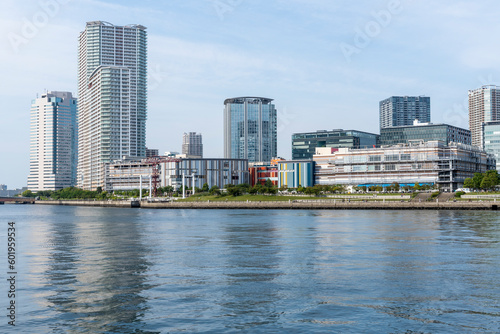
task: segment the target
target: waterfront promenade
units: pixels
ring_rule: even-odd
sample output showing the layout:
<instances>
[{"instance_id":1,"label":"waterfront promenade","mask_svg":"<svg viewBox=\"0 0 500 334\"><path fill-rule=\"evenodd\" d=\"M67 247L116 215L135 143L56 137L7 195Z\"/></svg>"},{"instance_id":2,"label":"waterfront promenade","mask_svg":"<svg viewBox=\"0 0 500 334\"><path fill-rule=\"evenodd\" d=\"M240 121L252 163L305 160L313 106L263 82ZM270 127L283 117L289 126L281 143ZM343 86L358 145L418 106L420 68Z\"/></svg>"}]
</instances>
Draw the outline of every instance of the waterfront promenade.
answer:
<instances>
[{"instance_id":1,"label":"waterfront promenade","mask_svg":"<svg viewBox=\"0 0 500 334\"><path fill-rule=\"evenodd\" d=\"M147 201L85 201L66 200L62 201L36 201L35 204L42 205L60 205L83 206L110 207L133 208L168 209L252 209L305 210L309 209L316 210L490 210L497 211L499 203L490 201L480 202L476 201L472 202L459 201L455 202L440 202L436 201L428 202L390 201L385 202L379 201L352 201L326 200L275 201L226 201L217 201L173 202Z\"/></svg>"}]
</instances>

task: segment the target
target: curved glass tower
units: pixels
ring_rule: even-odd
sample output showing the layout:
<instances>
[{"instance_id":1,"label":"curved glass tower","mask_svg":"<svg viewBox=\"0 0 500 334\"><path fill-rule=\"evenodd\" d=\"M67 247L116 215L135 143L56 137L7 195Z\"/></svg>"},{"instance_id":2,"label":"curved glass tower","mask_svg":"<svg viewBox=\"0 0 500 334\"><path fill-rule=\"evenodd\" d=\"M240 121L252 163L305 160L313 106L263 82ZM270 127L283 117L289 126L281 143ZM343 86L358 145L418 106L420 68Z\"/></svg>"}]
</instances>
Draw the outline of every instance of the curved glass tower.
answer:
<instances>
[{"instance_id":1,"label":"curved glass tower","mask_svg":"<svg viewBox=\"0 0 500 334\"><path fill-rule=\"evenodd\" d=\"M94 190L98 187L105 187L105 164L123 157L146 157L145 135L147 88L147 35L145 26L138 25L116 26L100 20L86 23L86 29L79 36L78 89L79 99L78 110L79 136L78 187L88 190Z\"/></svg>"},{"instance_id":2,"label":"curved glass tower","mask_svg":"<svg viewBox=\"0 0 500 334\"><path fill-rule=\"evenodd\" d=\"M225 100L224 119L224 157L231 159L248 159L249 162L269 162L272 158L277 156L277 113L272 99L259 97L240 97Z\"/></svg>"}]
</instances>

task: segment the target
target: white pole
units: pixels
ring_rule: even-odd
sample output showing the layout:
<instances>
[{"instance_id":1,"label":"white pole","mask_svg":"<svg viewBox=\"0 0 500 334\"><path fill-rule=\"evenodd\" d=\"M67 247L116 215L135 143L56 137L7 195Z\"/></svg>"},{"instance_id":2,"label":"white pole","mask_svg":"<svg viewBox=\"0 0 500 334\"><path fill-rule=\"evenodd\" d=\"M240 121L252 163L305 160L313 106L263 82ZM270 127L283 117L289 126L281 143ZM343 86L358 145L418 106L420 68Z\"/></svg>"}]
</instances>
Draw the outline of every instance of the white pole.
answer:
<instances>
[{"instance_id":1,"label":"white pole","mask_svg":"<svg viewBox=\"0 0 500 334\"><path fill-rule=\"evenodd\" d=\"M140 190L139 188L140 192L139 197L140 201L142 201L142 177L144 176L140 175Z\"/></svg>"},{"instance_id":2,"label":"white pole","mask_svg":"<svg viewBox=\"0 0 500 334\"><path fill-rule=\"evenodd\" d=\"M183 199L185 199L185 176L186 175L182 174L182 185L183 195Z\"/></svg>"},{"instance_id":3,"label":"white pole","mask_svg":"<svg viewBox=\"0 0 500 334\"><path fill-rule=\"evenodd\" d=\"M193 191L192 193L194 196L195 192L195 179L194 172L191 177L192 177L192 187Z\"/></svg>"}]
</instances>

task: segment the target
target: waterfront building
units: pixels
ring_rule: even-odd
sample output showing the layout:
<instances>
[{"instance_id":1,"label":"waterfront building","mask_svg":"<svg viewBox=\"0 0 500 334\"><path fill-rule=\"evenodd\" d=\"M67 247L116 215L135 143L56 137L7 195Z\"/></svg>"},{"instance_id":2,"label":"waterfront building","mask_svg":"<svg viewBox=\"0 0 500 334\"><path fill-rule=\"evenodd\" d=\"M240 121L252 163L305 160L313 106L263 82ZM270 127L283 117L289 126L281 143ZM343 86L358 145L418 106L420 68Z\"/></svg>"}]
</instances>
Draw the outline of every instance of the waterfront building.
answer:
<instances>
[{"instance_id":1,"label":"waterfront building","mask_svg":"<svg viewBox=\"0 0 500 334\"><path fill-rule=\"evenodd\" d=\"M0 184L0 191L6 191L7 189L7 185L3 184Z\"/></svg>"},{"instance_id":2,"label":"waterfront building","mask_svg":"<svg viewBox=\"0 0 500 334\"><path fill-rule=\"evenodd\" d=\"M202 134L198 134L195 132L191 132L187 133L184 133L183 136L182 150L182 154L188 157L192 157L203 158L203 153Z\"/></svg>"},{"instance_id":3,"label":"waterfront building","mask_svg":"<svg viewBox=\"0 0 500 334\"><path fill-rule=\"evenodd\" d=\"M314 177L315 165L314 161L310 160L295 160L291 161L278 161L278 187L297 188L301 186L304 187L310 187L314 186Z\"/></svg>"},{"instance_id":4,"label":"waterfront building","mask_svg":"<svg viewBox=\"0 0 500 334\"><path fill-rule=\"evenodd\" d=\"M484 140L483 137L483 123L500 121L500 86L488 85L474 90L469 90L468 94L469 110L469 128L471 132L472 141L472 145L484 148L483 145Z\"/></svg>"},{"instance_id":5,"label":"waterfront building","mask_svg":"<svg viewBox=\"0 0 500 334\"><path fill-rule=\"evenodd\" d=\"M171 186L178 190L182 185L183 174L186 187L190 187L195 186L201 189L206 182L210 188L216 186L222 189L228 184L239 185L237 184L249 183L248 159L222 159L210 158L206 159L190 158L182 158L160 163L161 186Z\"/></svg>"},{"instance_id":6,"label":"waterfront building","mask_svg":"<svg viewBox=\"0 0 500 334\"><path fill-rule=\"evenodd\" d=\"M201 189L206 182L209 187L216 186L222 189L225 185L230 184L239 185L237 184L249 183L248 168L248 161L244 159L219 159L211 158L207 159L185 158L159 157L161 161L158 166L160 181L159 185L163 187L168 186L173 186L177 191L182 185L183 174L186 187L192 187L194 178L194 186ZM153 172L152 165L146 162L146 159L125 158L108 164L106 170L106 191L139 189L141 175L142 177L142 189L149 189L149 180Z\"/></svg>"},{"instance_id":7,"label":"waterfront building","mask_svg":"<svg viewBox=\"0 0 500 334\"><path fill-rule=\"evenodd\" d=\"M392 96L379 102L379 107L380 129L395 126L399 126L412 125L414 120L416 119L423 123L431 122L430 111L430 97L420 96Z\"/></svg>"},{"instance_id":8,"label":"waterfront building","mask_svg":"<svg viewBox=\"0 0 500 334\"><path fill-rule=\"evenodd\" d=\"M277 156L277 113L272 99L259 97L239 97L225 100L224 119L224 157L228 159L248 159L249 162L270 162L272 158Z\"/></svg>"},{"instance_id":9,"label":"waterfront building","mask_svg":"<svg viewBox=\"0 0 500 334\"><path fill-rule=\"evenodd\" d=\"M250 186L254 186L258 184L264 185L269 179L275 187L278 185L278 162L285 160L281 158L277 158L268 163L262 162L254 163L250 163L249 170L249 176Z\"/></svg>"},{"instance_id":10,"label":"waterfront building","mask_svg":"<svg viewBox=\"0 0 500 334\"><path fill-rule=\"evenodd\" d=\"M79 156L77 181L80 188L88 190L95 190L99 187L104 187L105 165L124 156L142 158L146 156L146 98L147 64L146 27L139 25L117 26L101 21L95 21L86 23L86 29L79 35L78 66L78 76L79 106L78 111L79 133Z\"/></svg>"},{"instance_id":11,"label":"waterfront building","mask_svg":"<svg viewBox=\"0 0 500 334\"><path fill-rule=\"evenodd\" d=\"M346 130L338 129L329 131L323 130L314 132L300 133L296 133L292 135L292 160L303 160L312 159L313 156L317 147L346 148L364 148L377 146L379 135L355 130Z\"/></svg>"},{"instance_id":12,"label":"waterfront building","mask_svg":"<svg viewBox=\"0 0 500 334\"><path fill-rule=\"evenodd\" d=\"M54 191L76 185L76 174L78 154L77 121L77 99L69 92L50 91L32 101L30 116L30 172L28 178L28 189L34 191L52 190Z\"/></svg>"},{"instance_id":13,"label":"waterfront building","mask_svg":"<svg viewBox=\"0 0 500 334\"><path fill-rule=\"evenodd\" d=\"M111 192L117 190L127 190L140 189L141 185L141 176L142 178L142 189L149 189L149 182L152 172L152 168L151 164L147 163L142 159L123 157L125 158L108 163L105 168L106 172L105 182L105 186L104 190Z\"/></svg>"},{"instance_id":14,"label":"waterfront building","mask_svg":"<svg viewBox=\"0 0 500 334\"><path fill-rule=\"evenodd\" d=\"M433 141L425 142L421 141L389 147L365 149L355 149L341 148L336 151L330 148L318 148L317 153L314 157L315 164L315 184L332 185L336 184L358 186L369 186L374 185L387 186L395 182L401 185L427 184L436 185L443 191L453 191L463 186L464 179L473 177L474 173L482 173L495 167L495 158L475 146L456 143L445 144L439 141Z\"/></svg>"},{"instance_id":15,"label":"waterfront building","mask_svg":"<svg viewBox=\"0 0 500 334\"><path fill-rule=\"evenodd\" d=\"M150 149L146 147L146 157L154 157L159 156L159 150L157 149Z\"/></svg>"},{"instance_id":16,"label":"waterfront building","mask_svg":"<svg viewBox=\"0 0 500 334\"><path fill-rule=\"evenodd\" d=\"M500 171L500 121L493 122L483 123L482 129L483 137L483 146L485 151L490 154L494 155L496 159L496 169Z\"/></svg>"},{"instance_id":17,"label":"waterfront building","mask_svg":"<svg viewBox=\"0 0 500 334\"><path fill-rule=\"evenodd\" d=\"M420 123L417 119L412 126L404 126L390 127L381 129L380 140L380 146L390 146L400 144L407 144L411 141L419 140L428 141L441 141L447 144L454 142L471 145L471 134L469 130L445 124Z\"/></svg>"}]
</instances>

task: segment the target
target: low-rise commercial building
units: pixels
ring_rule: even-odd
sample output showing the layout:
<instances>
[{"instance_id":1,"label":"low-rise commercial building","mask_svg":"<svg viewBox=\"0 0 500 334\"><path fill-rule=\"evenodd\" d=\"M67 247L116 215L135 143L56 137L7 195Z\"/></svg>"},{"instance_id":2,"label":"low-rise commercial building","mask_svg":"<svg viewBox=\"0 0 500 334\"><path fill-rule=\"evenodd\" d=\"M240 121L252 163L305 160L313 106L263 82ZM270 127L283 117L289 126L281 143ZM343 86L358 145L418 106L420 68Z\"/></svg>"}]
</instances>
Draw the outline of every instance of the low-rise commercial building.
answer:
<instances>
[{"instance_id":1,"label":"low-rise commercial building","mask_svg":"<svg viewBox=\"0 0 500 334\"><path fill-rule=\"evenodd\" d=\"M125 159L118 160L106 165L105 172L105 190L107 191L140 189L141 181L141 175L143 180L142 185L142 189L146 189L149 188L149 179L152 173L152 169L151 165L145 162L145 159L129 158L123 158Z\"/></svg>"},{"instance_id":2,"label":"low-rise commercial building","mask_svg":"<svg viewBox=\"0 0 500 334\"><path fill-rule=\"evenodd\" d=\"M493 156L488 154L477 147L453 142L448 145L439 141L424 142L423 141L389 147L365 149L353 149L341 148L335 151L330 148L318 148L317 153L314 157L315 164L315 184L328 185L338 184L343 185L364 186L377 185L386 186L396 182L400 184L437 184L442 191L453 191L463 186L464 179L472 177L477 172L483 172L495 168L495 160Z\"/></svg>"},{"instance_id":3,"label":"low-rise commercial building","mask_svg":"<svg viewBox=\"0 0 500 334\"><path fill-rule=\"evenodd\" d=\"M249 183L248 159L194 159L188 158L186 159L178 159L160 163L161 186L173 186L175 190L182 186L183 174L186 187L190 187L195 186L201 189L206 182L210 188L216 186L223 188L228 184L239 185L237 184Z\"/></svg>"},{"instance_id":4,"label":"low-rise commercial building","mask_svg":"<svg viewBox=\"0 0 500 334\"><path fill-rule=\"evenodd\" d=\"M277 166L278 172L278 187L297 188L301 186L304 187L310 187L314 185L314 162L311 160L295 160L291 161L280 161Z\"/></svg>"},{"instance_id":5,"label":"low-rise commercial building","mask_svg":"<svg viewBox=\"0 0 500 334\"><path fill-rule=\"evenodd\" d=\"M172 186L177 190L182 186L184 177L185 186L202 188L206 182L210 188L215 185L222 189L226 184L235 184L249 183L248 160L244 159L188 159L165 157L158 157L160 163L155 167L158 169L157 174L159 175L158 186ZM153 173L153 165L146 159L139 160L133 159L124 159L111 163L106 166L106 191L139 189L141 184L141 175L142 177L142 188L145 189L149 188L149 180Z\"/></svg>"},{"instance_id":6,"label":"low-rise commercial building","mask_svg":"<svg viewBox=\"0 0 500 334\"><path fill-rule=\"evenodd\" d=\"M264 185L269 179L273 185L278 185L278 168L276 164L255 163L249 167L249 178L250 186L254 186L258 184Z\"/></svg>"}]
</instances>

